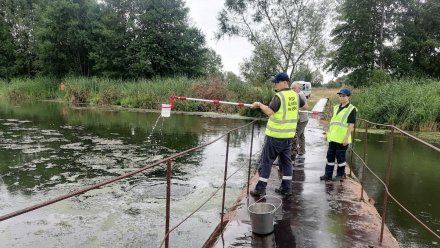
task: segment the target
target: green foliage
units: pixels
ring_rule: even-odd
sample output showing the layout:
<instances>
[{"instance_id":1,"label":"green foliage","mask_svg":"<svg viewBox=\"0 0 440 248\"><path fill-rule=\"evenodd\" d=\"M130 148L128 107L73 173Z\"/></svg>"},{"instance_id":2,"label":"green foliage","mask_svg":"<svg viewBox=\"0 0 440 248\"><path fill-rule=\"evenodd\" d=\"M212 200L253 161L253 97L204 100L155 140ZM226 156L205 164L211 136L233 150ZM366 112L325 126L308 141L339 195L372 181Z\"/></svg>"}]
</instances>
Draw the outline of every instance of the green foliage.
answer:
<instances>
[{"instance_id":1,"label":"green foliage","mask_svg":"<svg viewBox=\"0 0 440 248\"><path fill-rule=\"evenodd\" d=\"M361 69L363 70L357 70L349 74L346 81L343 82L346 84L351 85L355 87L369 86L378 83L385 83L390 81L391 80L391 76L387 74L384 70L376 69L371 70L367 70Z\"/></svg>"},{"instance_id":2,"label":"green foliage","mask_svg":"<svg viewBox=\"0 0 440 248\"><path fill-rule=\"evenodd\" d=\"M15 70L13 66L15 58L14 53L15 47L13 42L13 38L11 34L11 28L9 24L4 20L4 12L3 13L0 8L0 66L0 79L8 79L15 74Z\"/></svg>"},{"instance_id":3,"label":"green foliage","mask_svg":"<svg viewBox=\"0 0 440 248\"><path fill-rule=\"evenodd\" d=\"M48 75L60 78L67 76L97 76L110 78L131 79L153 78L159 76L169 77L176 76L198 77L221 72L221 60L219 56L205 47L205 39L200 30L190 26L188 19L188 11L182 0L136 0L132 1L118 0L11 0L2 0L0 4L0 37L2 41L0 45L0 77Z\"/></svg>"},{"instance_id":4,"label":"green foliage","mask_svg":"<svg viewBox=\"0 0 440 248\"><path fill-rule=\"evenodd\" d=\"M324 28L326 24L326 18L329 11L329 5L327 1L299 1L295 0L279 1L230 0L227 0L223 9L218 16L219 26L218 38L225 36L238 36L247 38L256 48L253 58L246 62L243 70L249 75L245 75L246 78L252 77L254 73L256 78L251 80L258 81L263 78L267 79L266 74L273 74L274 71L286 71L293 72L296 66L306 61L311 61L320 62L326 49L325 42ZM265 47L269 47L273 50L271 56L262 56L260 49ZM273 57L277 68L273 69L272 59ZM264 58L270 58L270 61L264 61Z\"/></svg>"},{"instance_id":5,"label":"green foliage","mask_svg":"<svg viewBox=\"0 0 440 248\"><path fill-rule=\"evenodd\" d=\"M440 131L440 97L440 81L425 80L405 79L406 80L392 81L387 83L374 85L373 87L365 88L355 94L351 99L352 103L358 107L360 116L358 117L382 124L392 124L406 130L419 130L424 131L429 130L436 131Z\"/></svg>"},{"instance_id":6,"label":"green foliage","mask_svg":"<svg viewBox=\"0 0 440 248\"><path fill-rule=\"evenodd\" d=\"M3 81L1 85L1 95L6 98L13 101L18 101L40 99L53 99L60 96L60 93L58 89L58 81L53 78L41 77L37 77L32 79L26 78L16 78L12 79L8 82Z\"/></svg>"},{"instance_id":7,"label":"green foliage","mask_svg":"<svg viewBox=\"0 0 440 248\"><path fill-rule=\"evenodd\" d=\"M302 81L311 82L313 79L313 73L309 66L307 65L301 64L303 65L299 65L299 67L294 71L294 75L292 77L292 81Z\"/></svg>"},{"instance_id":8,"label":"green foliage","mask_svg":"<svg viewBox=\"0 0 440 248\"><path fill-rule=\"evenodd\" d=\"M89 52L91 33L93 29L93 21L94 15L93 10L97 9L95 0L81 0L73 2L66 0L56 0L54 1L48 1L46 5L42 6L40 10L41 14L39 25L36 28L36 38L40 41L37 46L37 53L38 59L37 63L42 74L49 75L53 75L57 77L62 77L68 74L77 75L89 75L91 69L89 57Z\"/></svg>"},{"instance_id":9,"label":"green foliage","mask_svg":"<svg viewBox=\"0 0 440 248\"><path fill-rule=\"evenodd\" d=\"M404 7L405 11L398 14L398 24L396 32L400 38L398 45L390 54L395 56L389 60L390 67L392 67L395 74L402 76L428 76L440 78L440 33L439 29L440 23L440 2L437 0L429 0L427 1L406 1Z\"/></svg>"},{"instance_id":10,"label":"green foliage","mask_svg":"<svg viewBox=\"0 0 440 248\"><path fill-rule=\"evenodd\" d=\"M221 76L222 72L222 68L223 68L221 56L218 54L212 49L206 49L204 55L205 56L204 60L206 61L205 70L204 74L209 75L217 76Z\"/></svg>"},{"instance_id":11,"label":"green foliage","mask_svg":"<svg viewBox=\"0 0 440 248\"><path fill-rule=\"evenodd\" d=\"M383 0L379 1L367 0L344 0L338 11L340 23L332 30L333 43L339 47L330 54L331 58L326 67L337 74L341 72L350 74L347 82L354 87L366 86L377 81L385 81L392 78L416 77L427 77L440 78L440 35L438 27L440 23L440 3L436 0L421 1L415 0L398 1L394 0Z\"/></svg>"},{"instance_id":12,"label":"green foliage","mask_svg":"<svg viewBox=\"0 0 440 248\"><path fill-rule=\"evenodd\" d=\"M263 43L256 46L252 56L249 60L246 59L241 66L241 71L245 78L247 82L256 85L261 85L265 83L269 80L271 76L275 75L278 71L278 61L276 52L276 48L271 44L267 43Z\"/></svg>"}]
</instances>

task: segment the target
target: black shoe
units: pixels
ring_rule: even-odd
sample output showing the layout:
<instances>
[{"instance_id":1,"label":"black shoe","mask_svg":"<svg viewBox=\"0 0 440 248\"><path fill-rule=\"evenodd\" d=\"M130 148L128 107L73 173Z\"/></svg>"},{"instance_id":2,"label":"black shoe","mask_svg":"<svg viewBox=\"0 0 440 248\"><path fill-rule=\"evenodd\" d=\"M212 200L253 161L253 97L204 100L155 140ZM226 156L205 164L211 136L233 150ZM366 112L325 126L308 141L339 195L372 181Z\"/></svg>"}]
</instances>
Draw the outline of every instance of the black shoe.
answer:
<instances>
[{"instance_id":1,"label":"black shoe","mask_svg":"<svg viewBox=\"0 0 440 248\"><path fill-rule=\"evenodd\" d=\"M291 196L292 194L292 192L290 191L285 191L280 188L276 188L278 189L275 189L275 192L283 196Z\"/></svg>"},{"instance_id":2,"label":"black shoe","mask_svg":"<svg viewBox=\"0 0 440 248\"><path fill-rule=\"evenodd\" d=\"M265 191L252 190L250 191L250 195L251 195L255 197L260 197L266 195L266 192Z\"/></svg>"},{"instance_id":3,"label":"black shoe","mask_svg":"<svg viewBox=\"0 0 440 248\"><path fill-rule=\"evenodd\" d=\"M344 175L340 176L336 176L331 180L336 181L342 181L346 178L345 177Z\"/></svg>"},{"instance_id":4,"label":"black shoe","mask_svg":"<svg viewBox=\"0 0 440 248\"><path fill-rule=\"evenodd\" d=\"M321 180L327 181L332 180L332 177L327 175L324 175L320 177L320 181Z\"/></svg>"},{"instance_id":5,"label":"black shoe","mask_svg":"<svg viewBox=\"0 0 440 248\"><path fill-rule=\"evenodd\" d=\"M296 158L297 159L305 159L305 155L303 154L298 154Z\"/></svg>"}]
</instances>

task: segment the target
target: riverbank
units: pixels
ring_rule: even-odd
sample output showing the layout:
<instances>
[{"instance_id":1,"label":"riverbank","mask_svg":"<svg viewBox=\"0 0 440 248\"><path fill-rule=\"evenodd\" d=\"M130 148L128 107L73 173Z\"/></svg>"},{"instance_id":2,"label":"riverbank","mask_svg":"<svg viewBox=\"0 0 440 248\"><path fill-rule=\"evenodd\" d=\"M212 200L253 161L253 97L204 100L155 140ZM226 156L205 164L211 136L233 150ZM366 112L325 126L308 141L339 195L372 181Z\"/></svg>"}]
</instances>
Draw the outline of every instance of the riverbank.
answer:
<instances>
[{"instance_id":1,"label":"riverbank","mask_svg":"<svg viewBox=\"0 0 440 248\"><path fill-rule=\"evenodd\" d=\"M55 79L42 77L30 79L14 79L10 81L0 81L0 97L12 101L35 100L59 100L76 105L101 106L110 106L114 105L129 108L160 109L162 103L170 103L172 96L184 96L203 99L250 103L257 101L269 103L274 94L271 83L254 85L241 81L237 78L228 79L214 78L206 78L190 79L182 77L168 78L157 78L149 80L126 81L101 78L67 77L61 81ZM350 100L359 110L359 117L377 123L394 125L404 130L440 132L440 92L439 81L425 79L413 80L396 81L375 85L368 88L358 89L353 89L353 94ZM266 117L257 109L202 102L176 100L174 106L176 111L197 112L214 112L240 115L250 117ZM330 98L330 106L338 103L337 94L338 89L318 88L313 88L309 103L311 109L320 98ZM413 99L423 99L422 103ZM329 113L325 116L329 119Z\"/></svg>"}]
</instances>

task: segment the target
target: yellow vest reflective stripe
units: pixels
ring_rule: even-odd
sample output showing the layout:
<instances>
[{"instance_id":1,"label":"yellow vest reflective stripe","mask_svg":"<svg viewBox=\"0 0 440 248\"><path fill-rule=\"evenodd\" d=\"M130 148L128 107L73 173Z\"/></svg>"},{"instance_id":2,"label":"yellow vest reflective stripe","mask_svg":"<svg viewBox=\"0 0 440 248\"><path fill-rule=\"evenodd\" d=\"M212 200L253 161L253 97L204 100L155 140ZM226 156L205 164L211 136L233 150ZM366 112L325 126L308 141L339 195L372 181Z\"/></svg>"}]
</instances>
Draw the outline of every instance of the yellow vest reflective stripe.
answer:
<instances>
[{"instance_id":1,"label":"yellow vest reflective stripe","mask_svg":"<svg viewBox=\"0 0 440 248\"><path fill-rule=\"evenodd\" d=\"M299 98L297 93L292 90L284 90L286 91L281 91L276 94L279 98L281 103L279 110L272 115L269 119L266 127L265 134L268 136L275 138L292 138L295 136L296 128L298 120L298 116Z\"/></svg>"},{"instance_id":2,"label":"yellow vest reflective stripe","mask_svg":"<svg viewBox=\"0 0 440 248\"><path fill-rule=\"evenodd\" d=\"M332 119L331 120L329 126L330 124L329 130L327 134L327 141L330 142L332 141L335 142L342 144L348 129L348 117L353 110L357 108L351 104L348 107L343 109L338 113L337 112L339 108L339 105L334 106ZM351 133L348 138L348 143L352 143Z\"/></svg>"}]
</instances>

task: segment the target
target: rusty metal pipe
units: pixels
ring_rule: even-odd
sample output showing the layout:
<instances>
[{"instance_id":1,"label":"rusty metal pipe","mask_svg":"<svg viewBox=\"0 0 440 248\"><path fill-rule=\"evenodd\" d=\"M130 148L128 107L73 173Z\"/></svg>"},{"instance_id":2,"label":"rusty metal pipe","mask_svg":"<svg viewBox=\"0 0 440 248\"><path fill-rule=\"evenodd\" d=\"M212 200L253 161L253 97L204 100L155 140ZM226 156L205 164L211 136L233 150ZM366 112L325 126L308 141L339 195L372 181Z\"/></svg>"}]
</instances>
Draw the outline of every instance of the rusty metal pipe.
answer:
<instances>
[{"instance_id":1,"label":"rusty metal pipe","mask_svg":"<svg viewBox=\"0 0 440 248\"><path fill-rule=\"evenodd\" d=\"M171 160L167 160L166 165L167 163L167 168L166 179L167 183L166 194L166 214L165 233L166 238L165 241L165 248L168 248L169 246L169 237L168 232L169 234L170 218L170 207L171 187L171 179L172 169Z\"/></svg>"},{"instance_id":2,"label":"rusty metal pipe","mask_svg":"<svg viewBox=\"0 0 440 248\"><path fill-rule=\"evenodd\" d=\"M381 228L380 239L380 243L382 243L383 237L383 233L386 216L387 210L387 206L388 200L387 202L388 197L389 185L389 180L391 173L392 162L393 156L393 151L394 131L394 127L392 127L389 139L387 155L387 169L386 173L385 182L386 192L384 193L384 197L382 219Z\"/></svg>"},{"instance_id":3,"label":"rusty metal pipe","mask_svg":"<svg viewBox=\"0 0 440 248\"><path fill-rule=\"evenodd\" d=\"M255 123L252 124L251 141L250 147L249 164L248 172L247 185L247 195L249 195L250 180L251 170L252 155L253 143L254 133ZM247 197L247 204L249 207L249 197Z\"/></svg>"},{"instance_id":4,"label":"rusty metal pipe","mask_svg":"<svg viewBox=\"0 0 440 248\"><path fill-rule=\"evenodd\" d=\"M227 177L228 161L229 149L230 133L228 133L227 138L226 152L225 159L225 167L224 172L223 189L222 203L221 218L221 227L220 227L222 234L223 232L223 228L224 228L223 224L224 220L224 212L225 202L226 184Z\"/></svg>"},{"instance_id":5,"label":"rusty metal pipe","mask_svg":"<svg viewBox=\"0 0 440 248\"><path fill-rule=\"evenodd\" d=\"M367 156L368 138L368 128L369 124L367 122L365 128L364 140L365 140L363 148L363 161L366 162L362 164L361 173L361 194L360 201L362 201L364 200L363 195L364 188L365 172L365 166L367 163Z\"/></svg>"}]
</instances>

